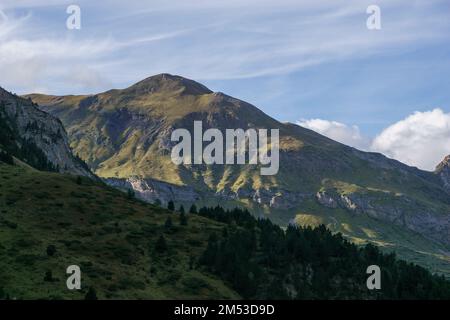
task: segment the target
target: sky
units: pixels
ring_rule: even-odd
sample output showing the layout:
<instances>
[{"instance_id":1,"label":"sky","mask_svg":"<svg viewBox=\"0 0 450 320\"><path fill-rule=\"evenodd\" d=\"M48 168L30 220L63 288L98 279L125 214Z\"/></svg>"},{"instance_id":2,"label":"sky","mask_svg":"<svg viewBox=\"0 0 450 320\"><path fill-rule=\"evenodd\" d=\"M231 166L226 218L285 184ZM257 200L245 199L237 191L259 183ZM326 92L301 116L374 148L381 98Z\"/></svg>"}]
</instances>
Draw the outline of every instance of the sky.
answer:
<instances>
[{"instance_id":1,"label":"sky","mask_svg":"<svg viewBox=\"0 0 450 320\"><path fill-rule=\"evenodd\" d=\"M450 151L450 0L317 0L313 1L291 0L107 0L103 1L71 0L0 0L0 86L19 94L35 92L54 94L98 93L113 88L123 88L154 74L172 73L199 81L215 91L220 91L251 103L278 120L299 124L346 144L368 151L381 152L390 157L426 170L432 170ZM370 15L366 10L371 4L380 7L381 30L368 30L366 23ZM66 22L70 15L66 11L71 4L80 6L81 29L67 29Z\"/></svg>"}]
</instances>

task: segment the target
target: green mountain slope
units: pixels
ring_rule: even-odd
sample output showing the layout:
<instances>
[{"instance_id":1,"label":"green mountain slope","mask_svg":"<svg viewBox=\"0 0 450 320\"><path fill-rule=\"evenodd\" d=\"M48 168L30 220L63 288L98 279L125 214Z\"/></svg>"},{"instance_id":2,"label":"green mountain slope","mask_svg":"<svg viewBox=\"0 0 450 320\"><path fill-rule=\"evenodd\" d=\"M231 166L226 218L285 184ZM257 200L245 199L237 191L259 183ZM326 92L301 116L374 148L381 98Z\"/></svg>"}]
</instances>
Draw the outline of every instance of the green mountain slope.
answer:
<instances>
[{"instance_id":1,"label":"green mountain slope","mask_svg":"<svg viewBox=\"0 0 450 320\"><path fill-rule=\"evenodd\" d=\"M30 164L52 163L53 149L61 142L56 138L53 144L45 139L49 123L55 123L53 118L29 105L16 104L16 116L6 118L7 139L3 139L0 154L0 299L181 299L281 298L306 299L447 299L450 295L450 283L420 267L397 260L394 255L382 255L374 246L358 247L343 239L340 234L333 235L322 225L314 229L289 226L286 231L266 219L257 220L244 210L225 211L219 207L201 209L197 215L192 207L191 213L185 214L183 209L172 211L138 200L129 188L125 193L106 185L95 178L35 170ZM23 148L24 133L20 129L30 121L29 112L37 112L43 119L34 129L34 148ZM366 267L374 264L381 266L383 290L370 291L366 286ZM67 266L78 265L82 273L82 290L72 292L66 288ZM66 147L66 159L74 161L70 149ZM63 129L60 134L61 141L68 141ZM69 164L62 162L64 170L74 169ZM39 163L29 160L43 158ZM159 188L164 188L164 183L160 182ZM41 167L46 170L55 168Z\"/></svg>"},{"instance_id":2,"label":"green mountain slope","mask_svg":"<svg viewBox=\"0 0 450 320\"><path fill-rule=\"evenodd\" d=\"M0 292L3 297L22 299L83 299L90 287L95 289L99 299L198 299L202 298L221 299L239 298L238 294L217 277L200 270L189 268L191 257L198 258L205 249L209 234L220 231L223 224L196 216L190 217L187 227L179 225L179 215L127 197L124 193L88 179L42 172L17 166L6 165L0 162ZM66 286L66 268L71 265L79 265L82 272L82 291L69 291ZM154 248L161 234L165 237L168 251L160 255ZM174 228L170 233L166 232L165 221L170 216L173 220ZM48 249L52 245L57 251L49 256ZM50 270L51 279L45 277Z\"/></svg>"},{"instance_id":3,"label":"green mountain slope","mask_svg":"<svg viewBox=\"0 0 450 320\"><path fill-rule=\"evenodd\" d=\"M198 214L187 214L184 224L180 213L166 210L135 199L125 193L86 178L43 172L21 166L12 166L0 162L0 299L77 299L92 298L92 291L98 299L228 299L251 298L280 299L448 299L450 295L450 283L442 277L433 276L425 269L397 260L394 255L383 255L373 246L358 248L344 240L341 235L333 235L322 226L316 229L299 229L291 227L286 231L266 220L257 220L248 213L237 210L226 212L219 208L210 209L202 208ZM368 290L366 286L366 267L375 264L382 269L382 290ZM66 286L66 267L77 264L81 269L82 290L69 291ZM161 246L161 235L165 240Z\"/></svg>"},{"instance_id":4,"label":"green mountain slope","mask_svg":"<svg viewBox=\"0 0 450 320\"><path fill-rule=\"evenodd\" d=\"M144 80L124 90L112 90L91 96L48 96L36 94L28 96L44 110L60 118L68 132L72 149L101 177L124 179L116 185L131 185L142 199L155 199L154 180L191 188L191 201L184 190L179 194L176 188L171 186L170 192L163 195L163 202L180 197L185 202L219 203L224 206L246 205L256 215L267 215L282 226L294 221L304 223L303 216L323 219L332 229L360 242L369 241L386 244L386 248L398 250L406 258L412 259L441 272L449 272L450 220L450 195L439 175L413 168L379 154L362 152L336 142L297 125L278 122L248 103L220 93L214 93L199 83L177 76L162 74ZM258 166L185 165L177 166L170 161L171 140L170 135L175 128L187 128L192 131L193 120L202 120L204 128L234 129L239 128L275 128L280 130L280 172L275 176L261 176Z\"/></svg>"}]
</instances>

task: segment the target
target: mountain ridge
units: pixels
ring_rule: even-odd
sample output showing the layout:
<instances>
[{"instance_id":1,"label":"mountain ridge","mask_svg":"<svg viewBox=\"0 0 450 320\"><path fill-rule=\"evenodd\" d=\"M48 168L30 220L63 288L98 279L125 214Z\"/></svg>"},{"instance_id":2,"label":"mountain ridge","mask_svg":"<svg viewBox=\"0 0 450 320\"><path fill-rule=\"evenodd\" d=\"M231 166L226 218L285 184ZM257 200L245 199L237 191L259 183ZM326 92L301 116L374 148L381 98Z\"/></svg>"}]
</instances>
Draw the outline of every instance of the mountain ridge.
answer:
<instances>
[{"instance_id":1,"label":"mountain ridge","mask_svg":"<svg viewBox=\"0 0 450 320\"><path fill-rule=\"evenodd\" d=\"M341 144L312 131L293 124L282 123L268 116L256 107L244 101L219 93L215 93L181 77L162 74L144 80L122 90L116 89L89 96L48 96L35 94L26 96L39 104L42 109L61 119L68 131L72 147L100 177L126 180L133 177L156 180L179 186L192 186L209 205L212 200L219 203L245 206L257 215L267 216L283 226L296 221L305 221L305 215L322 219L332 228L349 236L367 241L380 241L390 246L399 242L394 235L382 232L388 227L380 225L378 231L367 231L373 223L392 224L410 232L416 233L439 245L431 252L450 252L450 198L439 174L411 167L377 153L367 153ZM234 129L263 128L280 130L280 170L277 176L264 177L259 175L258 166L174 165L170 159L170 150L174 144L170 140L171 132L178 128L185 128L192 132L193 121L203 121L203 128ZM325 205L324 198L331 199L337 204L335 208ZM358 221L353 228L347 228L344 221ZM402 244L414 251L414 245ZM339 216L337 224L332 220Z\"/></svg>"}]
</instances>

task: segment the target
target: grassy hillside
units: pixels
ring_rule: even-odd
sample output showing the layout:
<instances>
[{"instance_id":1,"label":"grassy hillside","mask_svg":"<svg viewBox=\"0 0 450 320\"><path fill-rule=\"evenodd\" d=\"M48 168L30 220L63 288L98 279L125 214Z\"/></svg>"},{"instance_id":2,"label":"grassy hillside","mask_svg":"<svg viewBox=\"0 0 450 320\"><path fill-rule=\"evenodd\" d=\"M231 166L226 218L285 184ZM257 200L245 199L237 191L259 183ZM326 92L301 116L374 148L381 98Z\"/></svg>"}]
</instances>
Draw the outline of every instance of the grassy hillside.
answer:
<instances>
[{"instance_id":1,"label":"grassy hillside","mask_svg":"<svg viewBox=\"0 0 450 320\"><path fill-rule=\"evenodd\" d=\"M291 227L286 231L266 220L257 220L248 213L238 210L226 212L220 208L201 208L198 214L187 214L187 222L179 212L166 210L134 199L131 193L126 194L85 178L38 171L18 162L13 166L0 162L0 299L84 299L94 291L98 299L236 299L241 298L288 299L440 299L450 297L450 283L439 277L433 276L425 269L397 260L394 255L381 255L374 246L359 248L343 239L341 235L333 235L321 225L315 229L299 229ZM381 265L383 286L382 291L369 291L366 286L366 267L373 264ZM66 267L76 264L82 268L82 291L69 291L66 287ZM162 245L161 236L165 239Z\"/></svg>"},{"instance_id":2,"label":"grassy hillside","mask_svg":"<svg viewBox=\"0 0 450 320\"><path fill-rule=\"evenodd\" d=\"M216 277L190 267L190 260L197 258L204 251L209 234L222 228L223 224L193 215L186 226L180 226L179 215L129 198L126 194L84 178L41 172L19 166L12 166L0 163L0 294L4 297L23 299L82 299L91 285L96 290L99 298L155 299L180 298L210 298L219 299L239 298L238 294ZM66 287L66 268L73 264L81 266L82 275L82 291L69 291ZM161 234L166 238L168 253L158 254L155 250L155 245ZM163 225L168 216L172 216L174 228L168 233ZM50 245L57 249L53 256L47 253ZM50 270L52 281L44 280Z\"/></svg>"}]
</instances>

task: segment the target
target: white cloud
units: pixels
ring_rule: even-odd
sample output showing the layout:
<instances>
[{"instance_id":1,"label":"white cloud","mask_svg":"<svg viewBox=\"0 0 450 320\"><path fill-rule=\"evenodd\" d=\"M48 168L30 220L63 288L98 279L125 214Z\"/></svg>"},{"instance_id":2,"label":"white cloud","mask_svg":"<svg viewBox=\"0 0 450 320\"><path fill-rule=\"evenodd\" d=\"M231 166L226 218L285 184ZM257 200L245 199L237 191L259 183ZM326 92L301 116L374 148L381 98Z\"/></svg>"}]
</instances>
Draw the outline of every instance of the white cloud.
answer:
<instances>
[{"instance_id":1,"label":"white cloud","mask_svg":"<svg viewBox=\"0 0 450 320\"><path fill-rule=\"evenodd\" d=\"M386 128L372 140L362 135L358 127L354 125L350 126L339 122L319 119L303 120L296 122L301 126L308 128L339 142L366 151L380 152L389 157L400 161L411 166L415 166L421 169L426 170L433 171L438 163L442 161L444 157L450 154L450 113L446 113L440 109L433 109L435 110L423 112L416 112L402 120L395 123Z\"/></svg>"},{"instance_id":2,"label":"white cloud","mask_svg":"<svg viewBox=\"0 0 450 320\"><path fill-rule=\"evenodd\" d=\"M362 136L359 127L355 125L349 126L345 124L339 122L320 119L313 119L307 120L303 119L297 122L297 124L303 127L310 129L339 142L362 150L366 150L370 144L370 140Z\"/></svg>"},{"instance_id":3,"label":"white cloud","mask_svg":"<svg viewBox=\"0 0 450 320\"><path fill-rule=\"evenodd\" d=\"M409 165L416 166L422 169L429 170L434 170L436 166L446 155L450 154L450 113L446 113L440 109L433 109L435 110L424 112L417 112L383 130L374 140L371 146L371 150L379 152L396 159Z\"/></svg>"}]
</instances>

